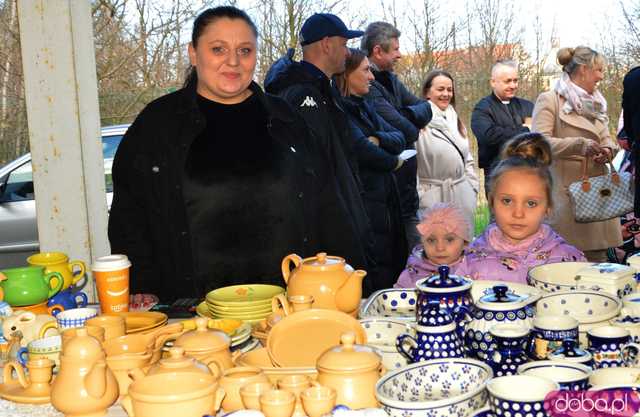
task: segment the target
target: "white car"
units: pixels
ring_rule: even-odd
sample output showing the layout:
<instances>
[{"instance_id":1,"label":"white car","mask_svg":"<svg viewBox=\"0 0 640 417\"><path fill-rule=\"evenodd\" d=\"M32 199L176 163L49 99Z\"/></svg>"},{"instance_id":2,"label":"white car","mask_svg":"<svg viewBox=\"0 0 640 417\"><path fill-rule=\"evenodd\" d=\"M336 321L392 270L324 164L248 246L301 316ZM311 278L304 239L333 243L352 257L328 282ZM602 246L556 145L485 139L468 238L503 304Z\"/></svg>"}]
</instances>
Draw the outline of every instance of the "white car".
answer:
<instances>
[{"instance_id":1,"label":"white car","mask_svg":"<svg viewBox=\"0 0 640 417\"><path fill-rule=\"evenodd\" d=\"M39 251L34 192L30 154L26 154L0 168L0 269L25 265L28 256ZM107 203L110 208L112 197L111 169L116 150L129 125L119 125L101 128L107 197Z\"/></svg>"}]
</instances>

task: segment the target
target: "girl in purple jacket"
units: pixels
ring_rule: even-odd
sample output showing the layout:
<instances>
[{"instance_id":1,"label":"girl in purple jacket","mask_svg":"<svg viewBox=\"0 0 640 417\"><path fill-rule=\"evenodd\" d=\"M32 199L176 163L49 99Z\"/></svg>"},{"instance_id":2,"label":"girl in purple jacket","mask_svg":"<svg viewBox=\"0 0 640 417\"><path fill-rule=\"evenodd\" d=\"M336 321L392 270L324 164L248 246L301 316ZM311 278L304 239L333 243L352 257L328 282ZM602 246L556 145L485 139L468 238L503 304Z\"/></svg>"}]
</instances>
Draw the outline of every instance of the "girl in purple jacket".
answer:
<instances>
[{"instance_id":1,"label":"girl in purple jacket","mask_svg":"<svg viewBox=\"0 0 640 417\"><path fill-rule=\"evenodd\" d=\"M468 248L465 261L457 271L457 275L466 275L474 279L507 281L521 283L526 283L527 273L530 268L543 264L570 261L587 261L583 253L569 244L549 226L543 222L553 209L552 190L552 175L549 167L552 161L550 145L540 133L525 133L517 136L505 144L500 160L493 170L489 183L489 204L495 218L495 223L490 225Z\"/></svg>"},{"instance_id":2,"label":"girl in purple jacket","mask_svg":"<svg viewBox=\"0 0 640 417\"><path fill-rule=\"evenodd\" d=\"M464 263L464 249L471 240L471 228L465 215L460 208L450 203L436 203L424 213L422 221L417 227L422 243L414 248L408 259L407 266L400 275L394 287L399 288L408 288L415 287L415 283L420 279L436 274L440 265L449 265L451 273L456 273L457 269Z\"/></svg>"}]
</instances>

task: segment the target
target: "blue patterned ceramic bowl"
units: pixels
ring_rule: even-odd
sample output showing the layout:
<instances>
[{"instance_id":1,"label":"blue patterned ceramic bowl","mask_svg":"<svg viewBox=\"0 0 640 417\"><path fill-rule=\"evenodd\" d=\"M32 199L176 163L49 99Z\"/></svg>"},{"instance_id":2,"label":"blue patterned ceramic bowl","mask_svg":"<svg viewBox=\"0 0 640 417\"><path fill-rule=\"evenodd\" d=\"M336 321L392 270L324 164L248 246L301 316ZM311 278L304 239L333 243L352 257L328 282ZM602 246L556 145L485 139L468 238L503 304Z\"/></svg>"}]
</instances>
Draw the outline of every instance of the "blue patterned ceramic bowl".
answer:
<instances>
[{"instance_id":1,"label":"blue patterned ceramic bowl","mask_svg":"<svg viewBox=\"0 0 640 417\"><path fill-rule=\"evenodd\" d=\"M576 278L578 271L595 264L588 262L562 262L560 263L551 263L538 266L530 269L527 278L529 285L533 286L546 293L559 291L580 289Z\"/></svg>"},{"instance_id":2,"label":"blue patterned ceramic bowl","mask_svg":"<svg viewBox=\"0 0 640 417\"><path fill-rule=\"evenodd\" d=\"M559 384L548 379L534 376L522 375L514 375L510 376L498 377L489 381L486 387L489 394L489 404L493 413L500 416L521 417L548 417L544 409L544 400L547 394L555 390L559 390Z\"/></svg>"},{"instance_id":3,"label":"blue patterned ceramic bowl","mask_svg":"<svg viewBox=\"0 0 640 417\"><path fill-rule=\"evenodd\" d=\"M383 289L372 294L363 305L359 313L359 318L384 317L403 320L416 321L416 312L417 294L415 288L395 289Z\"/></svg>"},{"instance_id":4,"label":"blue patterned ceramic bowl","mask_svg":"<svg viewBox=\"0 0 640 417\"><path fill-rule=\"evenodd\" d=\"M622 303L618 297L606 292L587 290L578 290L574 291L560 291L547 294L542 297L536 304L537 316L570 316L579 321L579 338L581 346L586 346L587 342L586 337L586 332L591 329L602 326L607 325L609 320L617 316L621 309Z\"/></svg>"},{"instance_id":5,"label":"blue patterned ceramic bowl","mask_svg":"<svg viewBox=\"0 0 640 417\"><path fill-rule=\"evenodd\" d=\"M417 363L395 371L388 373L380 379L376 385L376 396L382 407L390 417L435 417L468 416L485 405L487 398L485 387L487 382L493 375L490 367L484 363L473 359L458 358L454 359L431 360Z\"/></svg>"},{"instance_id":6,"label":"blue patterned ceramic bowl","mask_svg":"<svg viewBox=\"0 0 640 417\"><path fill-rule=\"evenodd\" d=\"M376 348L381 355L383 366L388 370L398 369L407 365L408 361L397 349L395 343L398 336L402 334L416 335L412 324L405 321L382 318L370 318L359 320L367 336L367 344Z\"/></svg>"},{"instance_id":7,"label":"blue patterned ceramic bowl","mask_svg":"<svg viewBox=\"0 0 640 417\"><path fill-rule=\"evenodd\" d=\"M593 370L585 365L545 360L541 361L532 362L522 365L518 369L518 374L525 375L536 376L546 378L556 382L560 385L560 389L577 391L578 390L587 390L589 383L589 378Z\"/></svg>"}]
</instances>

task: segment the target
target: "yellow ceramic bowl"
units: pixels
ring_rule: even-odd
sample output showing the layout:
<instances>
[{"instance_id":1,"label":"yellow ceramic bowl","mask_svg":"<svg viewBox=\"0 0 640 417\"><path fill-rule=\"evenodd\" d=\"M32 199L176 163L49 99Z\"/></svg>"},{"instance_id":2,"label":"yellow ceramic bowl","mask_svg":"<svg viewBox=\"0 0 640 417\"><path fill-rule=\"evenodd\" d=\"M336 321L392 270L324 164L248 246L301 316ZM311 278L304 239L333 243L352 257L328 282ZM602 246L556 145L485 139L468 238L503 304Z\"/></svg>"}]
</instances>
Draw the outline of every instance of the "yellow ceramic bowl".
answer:
<instances>
[{"instance_id":1,"label":"yellow ceramic bowl","mask_svg":"<svg viewBox=\"0 0 640 417\"><path fill-rule=\"evenodd\" d=\"M225 306L252 306L264 304L267 299L270 304L272 298L279 294L284 293L285 289L279 286L262 284L251 284L247 285L238 285L225 287L214 290L207 294L206 299L209 303Z\"/></svg>"}]
</instances>

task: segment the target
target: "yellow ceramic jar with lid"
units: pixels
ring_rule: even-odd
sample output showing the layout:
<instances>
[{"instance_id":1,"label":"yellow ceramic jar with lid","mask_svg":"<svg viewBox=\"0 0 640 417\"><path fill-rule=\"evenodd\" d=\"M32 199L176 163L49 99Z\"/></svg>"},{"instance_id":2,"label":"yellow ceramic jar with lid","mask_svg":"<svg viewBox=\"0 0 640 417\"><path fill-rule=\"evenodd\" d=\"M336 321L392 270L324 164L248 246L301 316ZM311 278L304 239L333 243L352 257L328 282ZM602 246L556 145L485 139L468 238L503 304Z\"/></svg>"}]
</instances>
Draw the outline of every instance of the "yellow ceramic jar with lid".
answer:
<instances>
[{"instance_id":1,"label":"yellow ceramic jar with lid","mask_svg":"<svg viewBox=\"0 0 640 417\"><path fill-rule=\"evenodd\" d=\"M362 281L366 274L364 270L355 270L346 263L345 259L337 256L330 256L325 253L319 253L315 256L303 259L295 254L290 254L283 259L281 266L283 277L287 285L287 296L293 296L304 295L313 297L313 308L320 308L338 310L355 316L361 300L362 292ZM290 268L292 262L295 267L292 271Z\"/></svg>"},{"instance_id":2,"label":"yellow ceramic jar with lid","mask_svg":"<svg viewBox=\"0 0 640 417\"><path fill-rule=\"evenodd\" d=\"M147 373L147 375L152 375L161 373L176 372L187 372L204 373L213 376L216 380L221 376L222 372L221 366L216 359L212 359L206 364L196 360L194 358L186 356L184 349L181 347L173 347L169 349L169 357L162 359L156 364L151 367Z\"/></svg>"},{"instance_id":3,"label":"yellow ceramic jar with lid","mask_svg":"<svg viewBox=\"0 0 640 417\"><path fill-rule=\"evenodd\" d=\"M176 339L173 346L183 348L185 354L202 362L216 361L225 370L233 367L233 361L241 352L237 351L232 355L230 351L230 347L231 341L230 337L223 332L218 330L209 330L207 326L208 320L200 317L195 320L196 325L196 329L184 333Z\"/></svg>"},{"instance_id":4,"label":"yellow ceramic jar with lid","mask_svg":"<svg viewBox=\"0 0 640 417\"><path fill-rule=\"evenodd\" d=\"M320 385L330 387L336 390L337 396L336 403L345 405L353 409L379 407L375 395L375 387L379 378L384 374L385 370L381 363L381 357L371 346L355 344L355 334L350 332L341 335L341 345L333 347L322 354L316 364L318 375L317 381Z\"/></svg>"}]
</instances>

